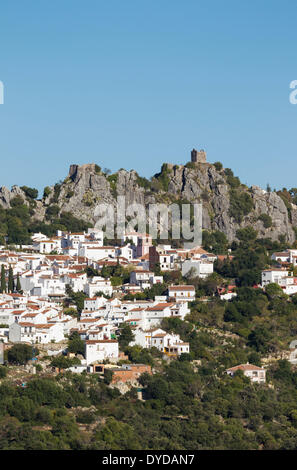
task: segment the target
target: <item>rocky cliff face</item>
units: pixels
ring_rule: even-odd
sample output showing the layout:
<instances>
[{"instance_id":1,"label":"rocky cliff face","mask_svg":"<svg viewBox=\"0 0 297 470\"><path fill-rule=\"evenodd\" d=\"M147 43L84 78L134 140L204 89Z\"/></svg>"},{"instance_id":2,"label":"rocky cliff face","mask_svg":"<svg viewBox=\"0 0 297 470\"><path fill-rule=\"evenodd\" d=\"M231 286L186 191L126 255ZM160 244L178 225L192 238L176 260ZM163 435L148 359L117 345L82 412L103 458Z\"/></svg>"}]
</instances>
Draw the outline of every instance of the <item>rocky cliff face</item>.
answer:
<instances>
[{"instance_id":1,"label":"rocky cliff face","mask_svg":"<svg viewBox=\"0 0 297 470\"><path fill-rule=\"evenodd\" d=\"M293 205L289 211L281 198L274 192L267 192L256 186L249 188L239 184L233 187L225 173L224 169L218 169L213 165L206 163L197 163L185 166L168 164L163 165L161 173L150 181L145 181L134 171L120 170L113 175L106 175L96 164L79 165L71 165L68 176L62 183L50 188L49 194L37 203L33 217L38 220L44 220L46 209L53 204L58 205L60 212L70 212L76 217L94 224L95 218L94 214L96 206L100 203L112 203L115 207L117 194L125 196L126 205L136 202L143 204L147 207L150 203L162 202L168 204L181 200L185 202L203 202L203 228L210 230L219 230L225 233L230 241L236 239L236 231L240 228L252 225L258 232L259 237L269 237L273 240L278 240L280 235L284 235L291 244L295 239L295 233L293 227L297 225L297 207ZM9 208L11 201L18 194L25 199L23 191L15 185L10 191L4 187L0 188L0 204L5 208ZM244 198L248 199L249 207L236 216L234 214L239 206L244 205ZM264 226L263 214L270 217L271 223Z\"/></svg>"},{"instance_id":2,"label":"rocky cliff face","mask_svg":"<svg viewBox=\"0 0 297 470\"><path fill-rule=\"evenodd\" d=\"M248 188L241 184L234 192L240 194L247 193L251 198L253 203L253 207L250 212L243 216L240 222L230 215L230 202L232 202L232 189L228 183L223 170L219 171L212 164L197 164L193 170L182 166L172 170L173 175L169 185L168 190L177 196L192 202L196 202L201 201L203 205L203 228L211 230L218 230L224 232L230 241L236 239L236 231L240 228L246 227L252 225L258 232L260 238L269 237L273 240L278 240L280 235L286 236L289 242L293 242L295 238L293 226L289 219L288 211L282 199L274 192L269 193L256 186ZM272 223L271 227L265 228L263 222L258 218L263 214L270 216ZM293 222L297 220L297 212L293 209L291 213Z\"/></svg>"},{"instance_id":3,"label":"rocky cliff face","mask_svg":"<svg viewBox=\"0 0 297 470\"><path fill-rule=\"evenodd\" d=\"M10 190L4 186L0 188L0 202L1 206L5 209L9 209L11 206L11 200L17 196L21 196L25 201L25 195L23 191L17 186L13 186L11 190Z\"/></svg>"}]
</instances>

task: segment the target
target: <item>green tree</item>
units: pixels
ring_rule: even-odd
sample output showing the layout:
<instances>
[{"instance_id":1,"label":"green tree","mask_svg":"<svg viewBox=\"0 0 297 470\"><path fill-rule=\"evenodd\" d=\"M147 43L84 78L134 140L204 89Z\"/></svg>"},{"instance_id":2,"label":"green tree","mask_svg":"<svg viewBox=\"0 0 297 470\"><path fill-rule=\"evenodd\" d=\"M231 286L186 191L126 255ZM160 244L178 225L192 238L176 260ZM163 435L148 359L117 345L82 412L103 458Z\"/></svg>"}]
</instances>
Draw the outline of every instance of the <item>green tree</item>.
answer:
<instances>
[{"instance_id":1,"label":"green tree","mask_svg":"<svg viewBox=\"0 0 297 470\"><path fill-rule=\"evenodd\" d=\"M254 227L249 226L238 230L237 229L236 235L238 239L244 242L252 242L256 239L257 235L257 231L252 228Z\"/></svg>"},{"instance_id":2,"label":"green tree","mask_svg":"<svg viewBox=\"0 0 297 470\"><path fill-rule=\"evenodd\" d=\"M19 274L17 274L16 290L18 293L22 293L22 290L20 281Z\"/></svg>"},{"instance_id":3,"label":"green tree","mask_svg":"<svg viewBox=\"0 0 297 470\"><path fill-rule=\"evenodd\" d=\"M9 269L8 282L8 292L13 293L14 291L14 285L13 270L11 266L12 265L9 265Z\"/></svg>"},{"instance_id":4,"label":"green tree","mask_svg":"<svg viewBox=\"0 0 297 470\"><path fill-rule=\"evenodd\" d=\"M105 368L104 371L104 384L105 382L108 386L112 381L113 373L113 371L107 368Z\"/></svg>"},{"instance_id":5,"label":"green tree","mask_svg":"<svg viewBox=\"0 0 297 470\"><path fill-rule=\"evenodd\" d=\"M217 171L221 171L223 168L223 167L222 163L218 161L219 162L216 162L213 164L215 167Z\"/></svg>"},{"instance_id":6,"label":"green tree","mask_svg":"<svg viewBox=\"0 0 297 470\"><path fill-rule=\"evenodd\" d=\"M272 225L272 220L271 216L270 216L267 214L264 213L260 215L258 219L262 221L264 226L264 228L270 228Z\"/></svg>"},{"instance_id":7,"label":"green tree","mask_svg":"<svg viewBox=\"0 0 297 470\"><path fill-rule=\"evenodd\" d=\"M5 268L3 264L2 263L1 270L1 282L0 289L1 293L6 292L7 287L6 286L6 279Z\"/></svg>"},{"instance_id":8,"label":"green tree","mask_svg":"<svg viewBox=\"0 0 297 470\"><path fill-rule=\"evenodd\" d=\"M73 301L77 308L78 313L81 313L84 307L84 301L87 297L88 296L81 291L75 292L74 292L70 285L66 285L66 293L69 298Z\"/></svg>"},{"instance_id":9,"label":"green tree","mask_svg":"<svg viewBox=\"0 0 297 470\"><path fill-rule=\"evenodd\" d=\"M104 426L100 426L97 431L95 435L97 441L103 441L108 447L106 448L127 450L140 449L139 439L132 426L117 420L113 417L108 417Z\"/></svg>"},{"instance_id":10,"label":"green tree","mask_svg":"<svg viewBox=\"0 0 297 470\"><path fill-rule=\"evenodd\" d=\"M266 353L270 348L270 342L272 338L272 336L270 332L269 332L267 328L261 326L257 326L251 333L248 338L249 342L248 341L248 346L255 347L256 351L260 353Z\"/></svg>"},{"instance_id":11,"label":"green tree","mask_svg":"<svg viewBox=\"0 0 297 470\"><path fill-rule=\"evenodd\" d=\"M284 292L280 286L278 284L274 283L270 283L265 287L265 291L269 299L273 299L277 297L283 297L285 296Z\"/></svg>"},{"instance_id":12,"label":"green tree","mask_svg":"<svg viewBox=\"0 0 297 470\"><path fill-rule=\"evenodd\" d=\"M253 208L253 201L250 195L246 192L241 191L233 188L230 192L230 204L229 215L234 218L237 223L241 223L245 215L249 214Z\"/></svg>"},{"instance_id":13,"label":"green tree","mask_svg":"<svg viewBox=\"0 0 297 470\"><path fill-rule=\"evenodd\" d=\"M19 343L21 344L16 344L11 348L8 351L8 362L14 364L26 364L33 356L33 350L32 346L31 346ZM36 349L35 347L35 354L37 354Z\"/></svg>"},{"instance_id":14,"label":"green tree","mask_svg":"<svg viewBox=\"0 0 297 470\"><path fill-rule=\"evenodd\" d=\"M2 366L0 366L0 379L5 378L7 374L7 370L6 367Z\"/></svg>"},{"instance_id":15,"label":"green tree","mask_svg":"<svg viewBox=\"0 0 297 470\"><path fill-rule=\"evenodd\" d=\"M22 186L21 188L24 192L27 197L31 199L36 199L38 196L38 190L34 188L31 188L26 186Z\"/></svg>"},{"instance_id":16,"label":"green tree","mask_svg":"<svg viewBox=\"0 0 297 470\"><path fill-rule=\"evenodd\" d=\"M125 324L121 329L120 335L118 339L120 348L123 350L128 347L129 343L134 340L134 335L132 331L130 326L127 324Z\"/></svg>"},{"instance_id":17,"label":"green tree","mask_svg":"<svg viewBox=\"0 0 297 470\"><path fill-rule=\"evenodd\" d=\"M85 349L85 344L83 340L82 340L77 332L73 332L68 341L68 351L72 353L84 355Z\"/></svg>"},{"instance_id":18,"label":"green tree","mask_svg":"<svg viewBox=\"0 0 297 470\"><path fill-rule=\"evenodd\" d=\"M8 244L24 244L29 243L30 239L27 226L28 226L29 218L26 222L19 217L12 216L8 216L7 220L7 224L8 228L7 231L8 241L7 239Z\"/></svg>"},{"instance_id":19,"label":"green tree","mask_svg":"<svg viewBox=\"0 0 297 470\"><path fill-rule=\"evenodd\" d=\"M60 369L66 369L74 365L80 364L80 363L79 359L75 357L73 358L69 358L65 356L61 355L54 357L52 361L51 362L51 366Z\"/></svg>"},{"instance_id":20,"label":"green tree","mask_svg":"<svg viewBox=\"0 0 297 470\"><path fill-rule=\"evenodd\" d=\"M44 189L43 196L43 198L47 198L50 194L51 192L51 188L48 186L47 185Z\"/></svg>"}]
</instances>

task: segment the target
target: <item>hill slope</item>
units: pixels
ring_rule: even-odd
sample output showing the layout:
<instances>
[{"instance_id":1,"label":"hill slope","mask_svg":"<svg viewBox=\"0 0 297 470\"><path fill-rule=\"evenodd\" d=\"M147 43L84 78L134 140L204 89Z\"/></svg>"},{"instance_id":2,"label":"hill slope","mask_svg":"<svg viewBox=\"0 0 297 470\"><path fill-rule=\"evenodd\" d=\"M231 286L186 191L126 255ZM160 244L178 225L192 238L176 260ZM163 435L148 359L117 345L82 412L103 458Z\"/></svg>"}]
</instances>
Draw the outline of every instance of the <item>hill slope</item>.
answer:
<instances>
[{"instance_id":1,"label":"hill slope","mask_svg":"<svg viewBox=\"0 0 297 470\"><path fill-rule=\"evenodd\" d=\"M30 210L31 220L51 222L53 217L65 212L70 213L77 218L91 224L95 222L94 213L95 208L98 203L107 202L115 205L117 195L125 195L126 205L135 202L147 205L151 203L161 202L168 204L178 201L203 203L203 229L218 230L226 234L229 241L236 239L236 232L239 228L251 225L258 231L259 238L269 237L274 240L278 240L283 235L290 244L295 240L295 233L294 228L297 224L297 206L287 202L275 192L268 192L256 186L248 187L240 183L239 179L235 177L230 169L224 169L220 164L198 163L190 163L184 165L163 164L161 171L149 180L140 177L134 170L128 171L122 169L111 175L103 171L97 164L71 165L68 175L64 181L53 186L45 188L45 194L41 200L33 201L24 190L16 186L12 187L11 191L4 187L0 188L0 204L5 209L11 209L11 202L17 196L21 196Z\"/></svg>"}]
</instances>

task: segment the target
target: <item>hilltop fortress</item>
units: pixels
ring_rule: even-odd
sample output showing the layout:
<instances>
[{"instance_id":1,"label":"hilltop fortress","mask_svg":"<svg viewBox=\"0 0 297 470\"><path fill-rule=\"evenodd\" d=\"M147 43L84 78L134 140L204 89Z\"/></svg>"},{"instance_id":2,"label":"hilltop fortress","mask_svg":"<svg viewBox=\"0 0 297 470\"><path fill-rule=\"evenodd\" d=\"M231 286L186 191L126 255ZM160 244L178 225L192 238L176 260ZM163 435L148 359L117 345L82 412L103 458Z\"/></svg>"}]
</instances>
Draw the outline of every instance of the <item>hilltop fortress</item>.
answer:
<instances>
[{"instance_id":1,"label":"hilltop fortress","mask_svg":"<svg viewBox=\"0 0 297 470\"><path fill-rule=\"evenodd\" d=\"M191 161L194 163L206 163L206 152L202 149L199 151L195 149L194 148L191 152Z\"/></svg>"},{"instance_id":2,"label":"hilltop fortress","mask_svg":"<svg viewBox=\"0 0 297 470\"><path fill-rule=\"evenodd\" d=\"M143 204L147 210L149 204L159 203L168 205L181 201L196 203L203 201L203 216L202 221L204 230L217 230L224 233L230 242L235 240L238 229L252 225L258 233L258 238L270 238L277 241L283 235L288 243L293 243L296 238L295 233L297 225L297 208L293 203L288 210L282 198L275 191L267 192L256 186L248 187L240 183L233 189L232 169L224 169L222 164L212 164L207 162L206 151L193 148L188 151L188 163L176 165L171 163L163 164L160 172L148 179L139 176L135 170L126 171L122 169L112 174L95 163L81 165L72 164L66 178L58 184L46 188L41 199L33 199L26 194L23 187L14 186L10 189L0 186L0 211L6 211L13 207L15 197L21 198L26 206L31 207L32 213L30 224L40 222L48 224L58 220L64 221L71 216L94 225L96 221L95 211L98 205L104 203L116 206L118 196L125 196L126 206L136 203ZM271 221L266 227L263 220L268 215Z\"/></svg>"}]
</instances>

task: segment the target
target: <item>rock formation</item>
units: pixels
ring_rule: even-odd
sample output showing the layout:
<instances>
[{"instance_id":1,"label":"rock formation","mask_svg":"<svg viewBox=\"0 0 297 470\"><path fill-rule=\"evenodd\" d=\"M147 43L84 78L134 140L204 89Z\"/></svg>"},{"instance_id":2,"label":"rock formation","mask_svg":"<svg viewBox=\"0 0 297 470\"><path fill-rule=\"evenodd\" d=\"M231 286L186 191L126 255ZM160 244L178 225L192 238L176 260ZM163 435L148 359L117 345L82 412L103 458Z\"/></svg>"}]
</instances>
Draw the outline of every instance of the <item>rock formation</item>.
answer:
<instances>
[{"instance_id":1,"label":"rock formation","mask_svg":"<svg viewBox=\"0 0 297 470\"><path fill-rule=\"evenodd\" d=\"M44 220L46 208L52 204L58 205L61 212L70 212L77 218L93 223L95 206L102 202L116 204L116 195L125 195L127 205L136 202L146 205L157 202L163 202L167 205L179 200L190 202L203 202L203 228L210 230L218 230L224 232L230 241L236 239L236 231L241 227L253 226L257 231L260 238L267 237L277 241L282 234L291 244L295 239L295 232L293 227L297 225L297 207L293 205L289 211L281 197L274 192L267 192L256 186L249 188L239 183L234 190L230 184L223 168L219 169L213 164L196 162L185 165L164 164L160 173L149 181L139 177L135 170L127 171L122 169L112 175L106 175L97 164L77 165L71 165L68 176L63 182L50 188L50 192L47 196L37 203L33 217L37 220ZM239 220L231 214L230 207L236 194L240 195L247 194L247 198L251 198L252 208ZM0 204L6 209L10 207L10 202L15 196L20 195L26 200L24 193L19 187L13 186L10 191L5 187L0 188ZM264 213L271 218L271 226L266 227L261 217Z\"/></svg>"}]
</instances>

